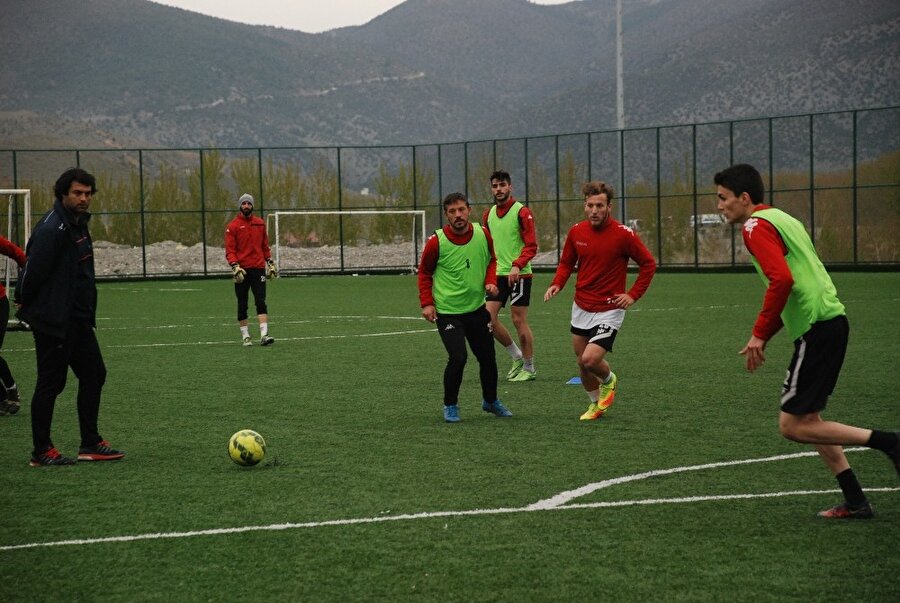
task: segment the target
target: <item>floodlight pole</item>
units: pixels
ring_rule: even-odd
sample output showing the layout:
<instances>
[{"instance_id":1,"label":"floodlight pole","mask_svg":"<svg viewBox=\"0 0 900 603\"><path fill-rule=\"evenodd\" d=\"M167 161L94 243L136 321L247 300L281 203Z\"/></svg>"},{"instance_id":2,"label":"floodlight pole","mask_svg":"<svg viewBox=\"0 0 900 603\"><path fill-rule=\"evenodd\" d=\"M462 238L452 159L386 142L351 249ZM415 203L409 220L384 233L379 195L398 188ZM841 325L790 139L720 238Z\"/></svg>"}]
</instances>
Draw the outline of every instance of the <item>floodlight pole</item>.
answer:
<instances>
[{"instance_id":1,"label":"floodlight pole","mask_svg":"<svg viewBox=\"0 0 900 603\"><path fill-rule=\"evenodd\" d=\"M621 0L616 0L616 58L617 80L617 128L624 131L625 125L624 100L623 65L623 60L622 43L623 39L622 28L622 9Z\"/></svg>"}]
</instances>

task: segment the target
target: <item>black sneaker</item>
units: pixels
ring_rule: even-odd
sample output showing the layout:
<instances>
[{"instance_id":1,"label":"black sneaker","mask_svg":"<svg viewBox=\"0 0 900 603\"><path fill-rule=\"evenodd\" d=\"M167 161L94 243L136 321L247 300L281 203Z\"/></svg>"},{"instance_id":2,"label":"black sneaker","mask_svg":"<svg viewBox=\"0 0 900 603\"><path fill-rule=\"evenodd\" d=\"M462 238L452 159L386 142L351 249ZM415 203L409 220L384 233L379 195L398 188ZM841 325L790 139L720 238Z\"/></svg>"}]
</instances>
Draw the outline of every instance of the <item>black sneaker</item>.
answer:
<instances>
[{"instance_id":1,"label":"black sneaker","mask_svg":"<svg viewBox=\"0 0 900 603\"><path fill-rule=\"evenodd\" d=\"M53 466L74 465L76 461L68 457L63 456L55 447L52 447L39 455L32 455L29 465L33 467L48 466Z\"/></svg>"},{"instance_id":2,"label":"black sneaker","mask_svg":"<svg viewBox=\"0 0 900 603\"><path fill-rule=\"evenodd\" d=\"M6 395L4 400L0 401L0 415L13 415L19 412L20 408L20 398L17 386L14 385L13 387L5 390Z\"/></svg>"},{"instance_id":3,"label":"black sneaker","mask_svg":"<svg viewBox=\"0 0 900 603\"><path fill-rule=\"evenodd\" d=\"M271 345L275 342L274 338L268 335L263 335L262 337L261 335L260 345L262 346L266 346Z\"/></svg>"},{"instance_id":4,"label":"black sneaker","mask_svg":"<svg viewBox=\"0 0 900 603\"><path fill-rule=\"evenodd\" d=\"M108 461L121 459L125 456L125 452L111 448L108 441L104 440L92 447L83 447L79 449L78 461Z\"/></svg>"},{"instance_id":5,"label":"black sneaker","mask_svg":"<svg viewBox=\"0 0 900 603\"><path fill-rule=\"evenodd\" d=\"M820 512L816 514L820 517L831 519L869 519L875 516L870 504L867 502L862 505L856 507L852 507L846 503L841 504Z\"/></svg>"}]
</instances>

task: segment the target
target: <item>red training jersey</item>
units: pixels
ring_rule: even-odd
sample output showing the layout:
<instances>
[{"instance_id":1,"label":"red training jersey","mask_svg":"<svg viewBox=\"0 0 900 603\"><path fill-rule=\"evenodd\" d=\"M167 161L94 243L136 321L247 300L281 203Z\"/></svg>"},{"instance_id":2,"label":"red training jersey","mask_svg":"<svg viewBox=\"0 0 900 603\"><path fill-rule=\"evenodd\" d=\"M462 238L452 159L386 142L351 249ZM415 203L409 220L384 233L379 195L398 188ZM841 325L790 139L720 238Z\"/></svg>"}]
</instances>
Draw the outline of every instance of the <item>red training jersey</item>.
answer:
<instances>
[{"instance_id":1,"label":"red training jersey","mask_svg":"<svg viewBox=\"0 0 900 603\"><path fill-rule=\"evenodd\" d=\"M600 312L617 308L610 298L621 293L627 293L636 301L645 293L656 270L655 259L633 230L610 217L598 228L593 228L588 220L577 223L569 230L557 270L552 283L562 289L573 271L578 270L574 300L581 309L591 312ZM626 277L629 258L639 265L639 274L631 288L626 292Z\"/></svg>"},{"instance_id":2,"label":"red training jersey","mask_svg":"<svg viewBox=\"0 0 900 603\"><path fill-rule=\"evenodd\" d=\"M418 270L418 281L420 304L423 308L429 305L435 305L432 292L433 282L433 277L439 257L439 242L436 234L432 234L427 240L424 247ZM485 278L485 286L497 284L496 261L493 245L493 241L488 231L483 229L487 240L490 256L489 262ZM461 235L455 234L449 224L443 226L444 233L453 244L463 245L469 242L473 236L473 229L470 223L466 232Z\"/></svg>"},{"instance_id":3,"label":"red training jersey","mask_svg":"<svg viewBox=\"0 0 900 603\"><path fill-rule=\"evenodd\" d=\"M227 262L231 265L236 262L246 269L258 269L265 268L266 261L271 258L268 238L265 223L261 218L252 215L247 217L240 213L228 224L225 235L225 253Z\"/></svg>"},{"instance_id":4,"label":"red training jersey","mask_svg":"<svg viewBox=\"0 0 900 603\"><path fill-rule=\"evenodd\" d=\"M2 236L0 236L0 253L14 260L19 267L24 267L27 260L25 253L16 244ZM0 299L6 296L5 286L0 281Z\"/></svg>"},{"instance_id":5,"label":"red training jersey","mask_svg":"<svg viewBox=\"0 0 900 603\"><path fill-rule=\"evenodd\" d=\"M538 247L536 237L536 232L533 215L529 207L523 206L519 211L518 215L519 231L523 242L523 246L517 259L511 264L521 270L536 256ZM505 204L501 206L497 206L497 216L501 218L505 216L516 201L513 197L510 197ZM488 230L488 216L491 209L490 207L483 212L481 225L484 229ZM524 274L521 278L530 278L533 274Z\"/></svg>"},{"instance_id":6,"label":"red training jersey","mask_svg":"<svg viewBox=\"0 0 900 603\"><path fill-rule=\"evenodd\" d=\"M749 252L754 256L768 281L768 285L763 302L763 306L751 331L754 336L767 341L777 333L783 326L781 315L789 297L794 283L792 274L786 260L787 248L776 228L763 218L755 216L750 228L746 222L742 230L743 240ZM772 207L761 204L754 207L754 212Z\"/></svg>"}]
</instances>

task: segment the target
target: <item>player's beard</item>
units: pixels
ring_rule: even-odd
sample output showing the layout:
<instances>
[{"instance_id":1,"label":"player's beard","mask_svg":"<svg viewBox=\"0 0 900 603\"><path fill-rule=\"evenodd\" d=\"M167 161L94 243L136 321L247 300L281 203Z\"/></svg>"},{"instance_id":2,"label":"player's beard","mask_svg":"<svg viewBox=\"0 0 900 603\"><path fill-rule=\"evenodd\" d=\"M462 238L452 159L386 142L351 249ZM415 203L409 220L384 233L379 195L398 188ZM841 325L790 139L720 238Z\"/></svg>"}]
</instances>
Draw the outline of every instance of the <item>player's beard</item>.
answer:
<instances>
[{"instance_id":1,"label":"player's beard","mask_svg":"<svg viewBox=\"0 0 900 603\"><path fill-rule=\"evenodd\" d=\"M250 207L248 208L241 208L240 210L244 217L250 217L254 208Z\"/></svg>"}]
</instances>

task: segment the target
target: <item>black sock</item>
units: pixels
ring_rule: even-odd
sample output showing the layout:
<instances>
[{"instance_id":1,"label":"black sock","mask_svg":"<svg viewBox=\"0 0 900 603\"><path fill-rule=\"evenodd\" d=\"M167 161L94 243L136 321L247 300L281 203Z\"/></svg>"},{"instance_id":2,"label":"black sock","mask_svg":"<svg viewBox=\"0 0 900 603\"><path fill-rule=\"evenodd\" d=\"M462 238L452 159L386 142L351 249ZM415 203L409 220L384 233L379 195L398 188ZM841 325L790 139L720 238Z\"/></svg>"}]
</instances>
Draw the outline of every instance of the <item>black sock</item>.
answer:
<instances>
[{"instance_id":1,"label":"black sock","mask_svg":"<svg viewBox=\"0 0 900 603\"><path fill-rule=\"evenodd\" d=\"M868 441L865 445L870 448L873 448L887 453L893 450L897 445L900 440L897 433L875 430L874 429Z\"/></svg>"},{"instance_id":2,"label":"black sock","mask_svg":"<svg viewBox=\"0 0 900 603\"><path fill-rule=\"evenodd\" d=\"M856 477L852 469L847 469L837 475L836 478L848 505L853 508L857 508L864 505L868 502Z\"/></svg>"}]
</instances>

